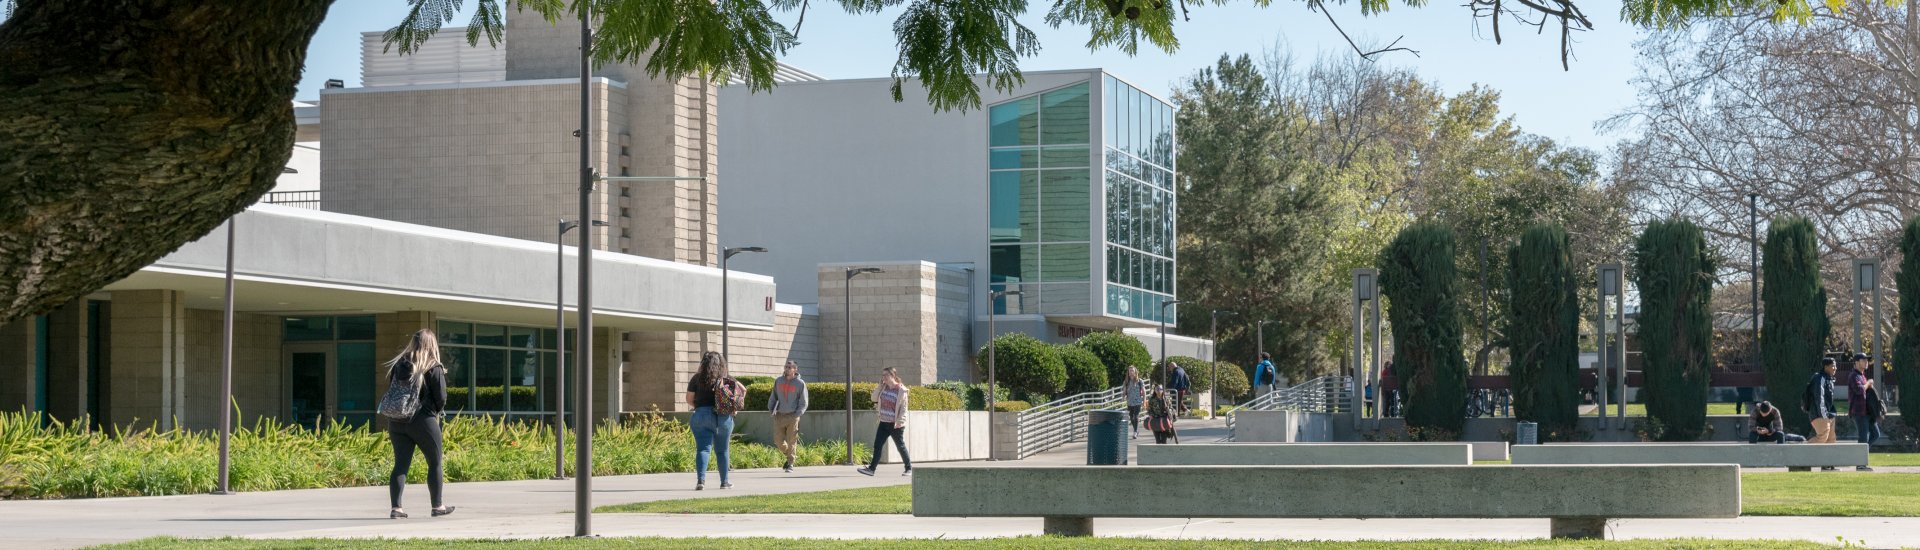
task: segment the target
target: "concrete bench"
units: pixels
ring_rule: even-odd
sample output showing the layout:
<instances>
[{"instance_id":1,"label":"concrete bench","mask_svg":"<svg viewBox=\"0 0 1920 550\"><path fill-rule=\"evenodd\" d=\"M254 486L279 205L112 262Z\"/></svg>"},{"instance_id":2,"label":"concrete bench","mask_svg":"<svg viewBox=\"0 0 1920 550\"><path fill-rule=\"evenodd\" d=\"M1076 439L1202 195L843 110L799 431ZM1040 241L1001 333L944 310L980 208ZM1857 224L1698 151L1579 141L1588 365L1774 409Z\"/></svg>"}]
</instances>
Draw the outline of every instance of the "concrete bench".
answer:
<instances>
[{"instance_id":1,"label":"concrete bench","mask_svg":"<svg viewBox=\"0 0 1920 550\"><path fill-rule=\"evenodd\" d=\"M1015 463L990 464L932 464L916 468L912 492L915 517L1042 517L1044 534L1092 537L1094 518L1548 518L1553 538L1604 538L1608 518L1734 518L1742 511L1738 465L1438 466L1026 466Z\"/></svg>"},{"instance_id":2,"label":"concrete bench","mask_svg":"<svg viewBox=\"0 0 1920 550\"><path fill-rule=\"evenodd\" d=\"M1699 443L1582 443L1527 445L1513 445L1510 450L1512 464L1736 464L1745 468L1787 468L1798 471L1818 467L1860 466L1868 464L1868 445L1855 443L1815 444L1755 444L1724 442L1703 442Z\"/></svg>"},{"instance_id":3,"label":"concrete bench","mask_svg":"<svg viewBox=\"0 0 1920 550\"><path fill-rule=\"evenodd\" d=\"M1471 445L1464 443L1313 443L1239 444L1210 445L1142 445L1137 447L1137 462L1144 466L1170 465L1472 465Z\"/></svg>"}]
</instances>

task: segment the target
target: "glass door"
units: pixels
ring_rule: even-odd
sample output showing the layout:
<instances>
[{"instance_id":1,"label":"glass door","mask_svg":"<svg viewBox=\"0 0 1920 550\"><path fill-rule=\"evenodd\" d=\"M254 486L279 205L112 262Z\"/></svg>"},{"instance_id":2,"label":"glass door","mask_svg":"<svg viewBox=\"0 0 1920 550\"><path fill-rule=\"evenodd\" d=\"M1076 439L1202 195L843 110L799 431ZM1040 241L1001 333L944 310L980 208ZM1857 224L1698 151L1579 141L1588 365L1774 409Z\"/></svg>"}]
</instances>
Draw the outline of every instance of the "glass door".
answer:
<instances>
[{"instance_id":1,"label":"glass door","mask_svg":"<svg viewBox=\"0 0 1920 550\"><path fill-rule=\"evenodd\" d=\"M285 363L289 368L289 396L290 417L296 424L312 428L321 425L334 418L336 413L331 397L335 392L332 386L334 365L334 345L330 343L313 344L290 344L286 347Z\"/></svg>"}]
</instances>

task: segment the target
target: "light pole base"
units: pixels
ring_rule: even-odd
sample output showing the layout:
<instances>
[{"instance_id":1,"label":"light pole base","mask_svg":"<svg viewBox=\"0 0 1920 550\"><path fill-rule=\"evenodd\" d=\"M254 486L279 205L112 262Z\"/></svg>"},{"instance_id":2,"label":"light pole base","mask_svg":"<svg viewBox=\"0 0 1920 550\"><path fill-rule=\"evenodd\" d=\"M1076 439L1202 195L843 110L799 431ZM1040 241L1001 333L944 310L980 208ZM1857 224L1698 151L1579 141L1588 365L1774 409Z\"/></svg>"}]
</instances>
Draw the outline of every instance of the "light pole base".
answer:
<instances>
[{"instance_id":1,"label":"light pole base","mask_svg":"<svg viewBox=\"0 0 1920 550\"><path fill-rule=\"evenodd\" d=\"M552 476L547 479L552 480L567 480L572 478L565 476Z\"/></svg>"},{"instance_id":2,"label":"light pole base","mask_svg":"<svg viewBox=\"0 0 1920 550\"><path fill-rule=\"evenodd\" d=\"M215 495L219 495L228 496L240 494L236 491L227 490L229 491L214 490L208 494Z\"/></svg>"}]
</instances>

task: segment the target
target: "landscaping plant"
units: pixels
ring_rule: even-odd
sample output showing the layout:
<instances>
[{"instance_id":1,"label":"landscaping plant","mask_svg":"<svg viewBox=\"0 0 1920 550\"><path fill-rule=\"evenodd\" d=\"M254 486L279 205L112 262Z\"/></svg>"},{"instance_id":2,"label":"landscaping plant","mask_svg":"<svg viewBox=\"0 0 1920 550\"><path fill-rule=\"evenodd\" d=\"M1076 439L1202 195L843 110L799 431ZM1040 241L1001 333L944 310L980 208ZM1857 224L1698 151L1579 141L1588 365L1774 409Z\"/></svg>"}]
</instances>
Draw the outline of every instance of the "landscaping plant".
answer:
<instances>
[{"instance_id":1,"label":"landscaping plant","mask_svg":"<svg viewBox=\"0 0 1920 550\"><path fill-rule=\"evenodd\" d=\"M1068 375L1068 382L1064 393L1071 394L1102 391L1110 387L1108 375L1105 365L1090 351L1085 348L1069 344L1056 346L1056 351L1063 363Z\"/></svg>"},{"instance_id":2,"label":"landscaping plant","mask_svg":"<svg viewBox=\"0 0 1920 550\"><path fill-rule=\"evenodd\" d=\"M1129 366L1137 368L1143 373L1149 370L1152 359L1149 350L1137 339L1120 332L1092 332L1075 341L1073 345L1089 350L1105 367L1109 385L1117 385L1124 381L1126 370Z\"/></svg>"},{"instance_id":3,"label":"landscaping plant","mask_svg":"<svg viewBox=\"0 0 1920 550\"><path fill-rule=\"evenodd\" d=\"M1808 415L1799 408L1800 398L1809 379L1819 366L1830 331L1826 294L1822 281L1819 249L1813 224L1805 217L1795 215L1776 218L1771 222L1763 249L1761 298L1764 305L1760 342L1768 391L1789 430L1799 433L1812 433Z\"/></svg>"},{"instance_id":4,"label":"landscaping plant","mask_svg":"<svg viewBox=\"0 0 1920 550\"><path fill-rule=\"evenodd\" d=\"M1010 390L1017 399L1040 403L1050 401L1052 396L1066 389L1068 381L1067 370L1055 347L1024 333L1009 333L996 336L987 345L994 347L995 353L997 382ZM976 354L977 367L984 373L988 370L989 351L983 346Z\"/></svg>"},{"instance_id":5,"label":"landscaping plant","mask_svg":"<svg viewBox=\"0 0 1920 550\"><path fill-rule=\"evenodd\" d=\"M1899 246L1902 258L1899 273L1894 277L1899 298L1896 319L1898 330L1893 349L1893 365L1898 377L1900 398L1899 409L1904 419L1920 419L1920 216L1915 216L1906 223Z\"/></svg>"},{"instance_id":6,"label":"landscaping plant","mask_svg":"<svg viewBox=\"0 0 1920 550\"><path fill-rule=\"evenodd\" d=\"M1539 423L1540 433L1569 434L1574 431L1580 402L1578 367L1580 325L1577 281L1574 275L1567 232L1559 226L1542 225L1527 229L1518 244L1510 248L1507 277L1509 322L1506 332L1513 361L1510 368L1515 414L1518 419Z\"/></svg>"},{"instance_id":7,"label":"landscaping plant","mask_svg":"<svg viewBox=\"0 0 1920 550\"><path fill-rule=\"evenodd\" d=\"M1646 403L1650 424L1659 427L1650 435L1665 441L1697 441L1705 433L1712 332L1710 303L1716 265L1700 228L1686 220L1673 219L1651 222L1636 243L1633 274L1641 301L1638 333L1643 354ZM1798 388L1786 395L1798 395Z\"/></svg>"},{"instance_id":8,"label":"landscaping plant","mask_svg":"<svg viewBox=\"0 0 1920 550\"><path fill-rule=\"evenodd\" d=\"M1387 315L1392 331L1395 369L1406 392L1405 418L1410 431L1457 434L1463 431L1467 367L1462 350L1454 233L1446 227L1435 223L1422 223L1404 229L1379 255L1380 279L1387 305Z\"/></svg>"}]
</instances>

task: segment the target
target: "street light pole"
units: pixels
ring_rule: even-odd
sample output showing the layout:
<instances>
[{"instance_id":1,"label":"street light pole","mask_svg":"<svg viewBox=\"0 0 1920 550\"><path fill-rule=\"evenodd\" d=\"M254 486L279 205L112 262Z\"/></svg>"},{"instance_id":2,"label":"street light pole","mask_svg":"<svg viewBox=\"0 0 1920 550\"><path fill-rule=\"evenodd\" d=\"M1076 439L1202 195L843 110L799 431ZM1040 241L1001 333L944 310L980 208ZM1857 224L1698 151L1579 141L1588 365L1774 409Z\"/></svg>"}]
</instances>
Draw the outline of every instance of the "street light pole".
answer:
<instances>
[{"instance_id":1,"label":"street light pole","mask_svg":"<svg viewBox=\"0 0 1920 550\"><path fill-rule=\"evenodd\" d=\"M1750 257L1750 326L1752 342L1753 363L1764 371L1760 332L1759 290L1761 282L1761 274L1758 267L1759 252L1758 254L1757 193L1749 193Z\"/></svg>"},{"instance_id":2,"label":"street light pole","mask_svg":"<svg viewBox=\"0 0 1920 550\"><path fill-rule=\"evenodd\" d=\"M989 318L989 332L987 346L989 358L987 404L987 409L990 420L996 411L997 380L996 375L997 362L994 338L998 335L995 326L996 313L1001 299L1007 296L1019 295L1021 292L1017 290L1004 290L990 293ZM988 450L989 460L994 460L993 453L993 437L988 437Z\"/></svg>"},{"instance_id":3,"label":"street light pole","mask_svg":"<svg viewBox=\"0 0 1920 550\"><path fill-rule=\"evenodd\" d=\"M555 447L555 474L549 479L562 480L567 478L564 468L564 451L566 367L566 345L564 305L564 237L566 233L578 226L578 222L563 219L558 221L556 243L556 300L555 304L556 326L555 400L554 421ZM597 227L607 226L607 222L596 220L591 223Z\"/></svg>"},{"instance_id":4,"label":"street light pole","mask_svg":"<svg viewBox=\"0 0 1920 550\"><path fill-rule=\"evenodd\" d=\"M728 268L728 260L734 255L747 252L765 252L766 248L754 246L748 247L736 247L724 249L720 261L720 266L722 270L722 302L721 306L722 318L722 338L723 342L722 357L730 361L729 337L730 333L728 290L729 273Z\"/></svg>"},{"instance_id":5,"label":"street light pole","mask_svg":"<svg viewBox=\"0 0 1920 550\"><path fill-rule=\"evenodd\" d=\"M1160 360L1161 364L1159 369L1160 373L1160 386L1164 388L1167 382L1168 371L1172 370L1167 364L1171 362L1166 351L1167 335L1167 307L1184 302L1181 300L1169 300L1163 299L1160 306L1159 318L1160 322Z\"/></svg>"},{"instance_id":6,"label":"street light pole","mask_svg":"<svg viewBox=\"0 0 1920 550\"><path fill-rule=\"evenodd\" d=\"M234 327L234 269L236 226L237 216L227 220L227 231L222 346L222 373L218 481L215 494L225 495L233 494L230 488L230 457L233 401L232 388L233 335Z\"/></svg>"},{"instance_id":7,"label":"street light pole","mask_svg":"<svg viewBox=\"0 0 1920 550\"><path fill-rule=\"evenodd\" d=\"M846 318L845 331L845 384L844 389L846 415L845 419L846 429L846 465L855 464L853 452L854 438L852 417L853 413L852 336L853 313L851 307L851 282L855 277L864 274L885 272L879 267L846 267L845 274L843 300ZM880 449L876 448L873 452L878 453Z\"/></svg>"},{"instance_id":8,"label":"street light pole","mask_svg":"<svg viewBox=\"0 0 1920 550\"><path fill-rule=\"evenodd\" d=\"M1217 337L1217 331L1218 317L1224 313L1232 315L1233 311L1216 309L1211 311L1210 319L1209 346L1210 380L1209 397L1211 401L1210 409L1217 409L1219 400L1218 389L1218 371L1217 350L1219 343ZM1209 410L1207 416L1211 418L1215 410Z\"/></svg>"},{"instance_id":9,"label":"street light pole","mask_svg":"<svg viewBox=\"0 0 1920 550\"><path fill-rule=\"evenodd\" d=\"M593 349L592 344L591 259L594 246L593 230L584 228L579 241L577 302L578 312L576 353L580 355L576 362L581 373L577 378L576 434L575 537L591 536L592 490L592 379ZM578 4L580 22L579 125L579 159L578 220L592 220L592 197L595 176L591 162L592 123L591 116L591 43L593 34L590 28L591 10L587 4Z\"/></svg>"}]
</instances>

